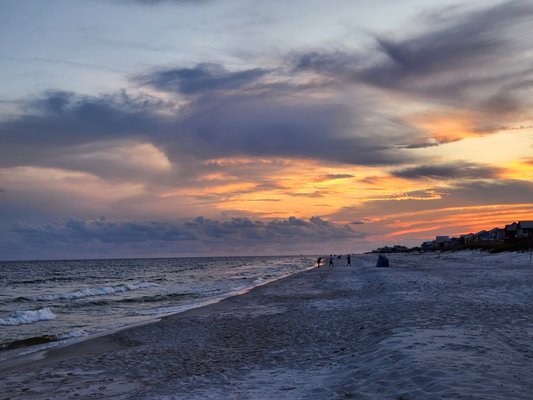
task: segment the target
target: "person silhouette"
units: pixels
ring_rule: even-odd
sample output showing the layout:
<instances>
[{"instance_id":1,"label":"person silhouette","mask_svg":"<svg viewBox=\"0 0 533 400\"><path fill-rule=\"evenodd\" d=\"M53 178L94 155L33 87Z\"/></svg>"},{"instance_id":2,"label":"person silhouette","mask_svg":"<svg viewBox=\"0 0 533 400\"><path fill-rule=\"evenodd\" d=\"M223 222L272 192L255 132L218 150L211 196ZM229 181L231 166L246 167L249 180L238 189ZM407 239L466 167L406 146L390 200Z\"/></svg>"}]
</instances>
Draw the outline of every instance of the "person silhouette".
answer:
<instances>
[{"instance_id":1,"label":"person silhouette","mask_svg":"<svg viewBox=\"0 0 533 400\"><path fill-rule=\"evenodd\" d=\"M330 253L329 260L329 264L328 262L329 267L333 267L334 266L333 261L333 257Z\"/></svg>"},{"instance_id":2,"label":"person silhouette","mask_svg":"<svg viewBox=\"0 0 533 400\"><path fill-rule=\"evenodd\" d=\"M351 262L351 258L350 254L347 254L347 262L346 266L350 266L352 265Z\"/></svg>"},{"instance_id":3,"label":"person silhouette","mask_svg":"<svg viewBox=\"0 0 533 400\"><path fill-rule=\"evenodd\" d=\"M320 266L322 260L322 257L318 257L317 262L317 267L321 267Z\"/></svg>"}]
</instances>

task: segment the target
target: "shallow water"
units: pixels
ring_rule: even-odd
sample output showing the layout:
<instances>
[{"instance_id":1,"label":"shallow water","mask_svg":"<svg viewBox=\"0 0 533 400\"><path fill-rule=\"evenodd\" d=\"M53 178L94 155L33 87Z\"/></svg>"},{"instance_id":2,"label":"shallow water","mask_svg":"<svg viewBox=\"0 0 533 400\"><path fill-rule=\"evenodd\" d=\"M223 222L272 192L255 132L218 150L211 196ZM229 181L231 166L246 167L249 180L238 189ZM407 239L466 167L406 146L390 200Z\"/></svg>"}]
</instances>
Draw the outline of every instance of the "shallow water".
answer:
<instances>
[{"instance_id":1,"label":"shallow water","mask_svg":"<svg viewBox=\"0 0 533 400\"><path fill-rule=\"evenodd\" d=\"M114 329L210 303L276 279L307 269L313 265L314 258L302 256L282 257L227 257L205 258L138 259L52 261L0 262L0 348L0 360L35 350L44 346L49 347L76 338Z\"/></svg>"}]
</instances>

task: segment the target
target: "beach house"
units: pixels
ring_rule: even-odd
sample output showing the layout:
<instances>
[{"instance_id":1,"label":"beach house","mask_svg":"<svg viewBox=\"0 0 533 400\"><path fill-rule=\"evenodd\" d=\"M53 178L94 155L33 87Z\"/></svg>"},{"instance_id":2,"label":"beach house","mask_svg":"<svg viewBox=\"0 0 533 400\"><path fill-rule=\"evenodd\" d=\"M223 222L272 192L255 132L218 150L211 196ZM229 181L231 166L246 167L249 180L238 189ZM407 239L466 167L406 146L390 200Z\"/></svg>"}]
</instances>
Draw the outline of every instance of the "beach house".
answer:
<instances>
[{"instance_id":1,"label":"beach house","mask_svg":"<svg viewBox=\"0 0 533 400\"><path fill-rule=\"evenodd\" d=\"M444 236L444 235L442 236L436 236L435 243L438 249L439 248L443 248L448 246L450 241L450 237L448 236Z\"/></svg>"},{"instance_id":2,"label":"beach house","mask_svg":"<svg viewBox=\"0 0 533 400\"><path fill-rule=\"evenodd\" d=\"M469 244L473 242L474 240L474 234L472 233L467 233L469 234L464 234L460 235L460 240L461 244Z\"/></svg>"},{"instance_id":3,"label":"beach house","mask_svg":"<svg viewBox=\"0 0 533 400\"><path fill-rule=\"evenodd\" d=\"M482 230L474 234L474 242L484 242L489 241L489 232L485 230Z\"/></svg>"},{"instance_id":4,"label":"beach house","mask_svg":"<svg viewBox=\"0 0 533 400\"><path fill-rule=\"evenodd\" d=\"M518 225L516 222L511 223L513 224L507 224L504 229L505 233L504 234L506 239L510 239L516 237Z\"/></svg>"},{"instance_id":5,"label":"beach house","mask_svg":"<svg viewBox=\"0 0 533 400\"><path fill-rule=\"evenodd\" d=\"M505 231L504 229L495 227L488 232L489 234L489 240L492 241L497 241L502 240L505 236Z\"/></svg>"},{"instance_id":6,"label":"beach house","mask_svg":"<svg viewBox=\"0 0 533 400\"><path fill-rule=\"evenodd\" d=\"M519 238L526 238L533 237L533 221L519 221L517 225L517 230L516 237Z\"/></svg>"}]
</instances>

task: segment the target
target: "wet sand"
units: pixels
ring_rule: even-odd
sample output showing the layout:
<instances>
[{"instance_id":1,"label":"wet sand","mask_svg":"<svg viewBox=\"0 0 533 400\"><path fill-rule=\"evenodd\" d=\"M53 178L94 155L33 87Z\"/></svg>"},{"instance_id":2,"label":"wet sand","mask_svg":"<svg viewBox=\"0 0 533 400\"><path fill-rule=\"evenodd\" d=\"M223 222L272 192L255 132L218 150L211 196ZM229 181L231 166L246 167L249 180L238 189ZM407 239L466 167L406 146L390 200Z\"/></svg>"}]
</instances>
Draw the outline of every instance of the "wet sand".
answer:
<instances>
[{"instance_id":1,"label":"wet sand","mask_svg":"<svg viewBox=\"0 0 533 400\"><path fill-rule=\"evenodd\" d=\"M531 399L533 388L533 268L526 254L504 254L482 257L468 253L418 255L392 255L390 269L374 268L376 255L363 255L352 258L353 267L346 267L343 259L333 268L323 267L295 275L212 305L164 318L157 322L135 327L14 362L0 364L0 398L21 399L71 398L164 399L433 399Z\"/></svg>"}]
</instances>

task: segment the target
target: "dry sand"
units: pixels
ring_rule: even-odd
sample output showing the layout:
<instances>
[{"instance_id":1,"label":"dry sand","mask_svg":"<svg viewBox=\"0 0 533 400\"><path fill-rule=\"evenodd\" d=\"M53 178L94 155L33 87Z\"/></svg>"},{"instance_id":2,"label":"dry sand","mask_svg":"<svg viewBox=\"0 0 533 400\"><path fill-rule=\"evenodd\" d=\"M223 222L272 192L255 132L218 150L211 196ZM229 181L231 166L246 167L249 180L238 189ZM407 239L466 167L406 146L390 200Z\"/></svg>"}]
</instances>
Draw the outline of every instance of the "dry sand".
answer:
<instances>
[{"instance_id":1,"label":"dry sand","mask_svg":"<svg viewBox=\"0 0 533 400\"><path fill-rule=\"evenodd\" d=\"M159 322L129 329L46 353L40 361L0 364L0 398L57 399L67 398L176 399L533 399L533 265L526 254L503 254L483 257L468 253L419 255L392 255L390 269L374 269L376 255L354 256L353 267L344 267L344 260L332 269L325 267L304 272L212 305L163 319Z\"/></svg>"}]
</instances>

